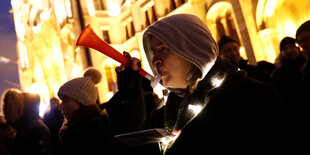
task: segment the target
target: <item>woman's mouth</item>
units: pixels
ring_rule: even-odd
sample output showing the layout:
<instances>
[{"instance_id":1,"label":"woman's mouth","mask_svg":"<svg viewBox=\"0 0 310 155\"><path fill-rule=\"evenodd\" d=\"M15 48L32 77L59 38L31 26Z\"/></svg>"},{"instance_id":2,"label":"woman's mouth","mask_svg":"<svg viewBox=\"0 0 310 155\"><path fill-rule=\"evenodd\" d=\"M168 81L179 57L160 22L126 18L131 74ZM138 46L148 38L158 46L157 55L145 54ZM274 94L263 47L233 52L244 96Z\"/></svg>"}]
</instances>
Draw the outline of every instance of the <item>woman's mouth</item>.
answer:
<instances>
[{"instance_id":1,"label":"woman's mouth","mask_svg":"<svg viewBox=\"0 0 310 155\"><path fill-rule=\"evenodd\" d=\"M160 71L158 73L162 76L164 76L168 73L165 71Z\"/></svg>"}]
</instances>

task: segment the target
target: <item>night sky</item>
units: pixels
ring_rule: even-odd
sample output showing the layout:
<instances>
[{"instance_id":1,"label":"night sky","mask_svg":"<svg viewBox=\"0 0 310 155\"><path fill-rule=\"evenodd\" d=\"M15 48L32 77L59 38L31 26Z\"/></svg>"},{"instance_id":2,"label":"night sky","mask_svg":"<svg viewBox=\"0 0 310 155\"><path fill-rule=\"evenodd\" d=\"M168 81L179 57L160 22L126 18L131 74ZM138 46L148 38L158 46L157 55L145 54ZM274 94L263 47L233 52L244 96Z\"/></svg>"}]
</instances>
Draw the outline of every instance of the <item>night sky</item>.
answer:
<instances>
[{"instance_id":1,"label":"night sky","mask_svg":"<svg viewBox=\"0 0 310 155\"><path fill-rule=\"evenodd\" d=\"M19 83L18 67L16 63L17 59L16 46L16 36L13 17L13 14L9 13L9 11L11 8L10 0L3 0L1 1L0 10L0 58L3 57L10 59L13 62L5 63L1 61L0 62L0 95L2 95L3 91L8 88L19 88Z\"/></svg>"}]
</instances>

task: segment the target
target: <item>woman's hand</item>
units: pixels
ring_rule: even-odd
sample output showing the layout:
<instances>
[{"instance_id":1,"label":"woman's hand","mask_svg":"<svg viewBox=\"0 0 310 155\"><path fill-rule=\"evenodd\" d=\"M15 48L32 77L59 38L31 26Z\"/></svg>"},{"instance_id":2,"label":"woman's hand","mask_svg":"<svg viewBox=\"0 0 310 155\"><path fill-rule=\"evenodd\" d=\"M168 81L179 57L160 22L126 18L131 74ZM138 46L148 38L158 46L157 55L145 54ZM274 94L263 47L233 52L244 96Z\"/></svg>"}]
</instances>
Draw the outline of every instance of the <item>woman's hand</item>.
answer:
<instances>
[{"instance_id":1,"label":"woman's hand","mask_svg":"<svg viewBox=\"0 0 310 155\"><path fill-rule=\"evenodd\" d=\"M141 88L141 80L142 76L140 75L138 70L140 66L140 60L136 58L130 56L130 54L124 50L123 55L129 60L129 64L130 65L126 66L123 64L115 68L115 70L117 74L117 82L118 88L119 90L123 89L127 90L125 89L131 88L129 89L135 88L133 89Z\"/></svg>"},{"instance_id":2,"label":"woman's hand","mask_svg":"<svg viewBox=\"0 0 310 155\"><path fill-rule=\"evenodd\" d=\"M129 68L133 70L137 71L139 67L140 60L134 57L131 57L129 53L125 51L124 50L123 55L128 58L129 62L129 66L127 66ZM114 69L116 70L114 71L119 72L124 71L126 67L125 65L122 64Z\"/></svg>"}]
</instances>

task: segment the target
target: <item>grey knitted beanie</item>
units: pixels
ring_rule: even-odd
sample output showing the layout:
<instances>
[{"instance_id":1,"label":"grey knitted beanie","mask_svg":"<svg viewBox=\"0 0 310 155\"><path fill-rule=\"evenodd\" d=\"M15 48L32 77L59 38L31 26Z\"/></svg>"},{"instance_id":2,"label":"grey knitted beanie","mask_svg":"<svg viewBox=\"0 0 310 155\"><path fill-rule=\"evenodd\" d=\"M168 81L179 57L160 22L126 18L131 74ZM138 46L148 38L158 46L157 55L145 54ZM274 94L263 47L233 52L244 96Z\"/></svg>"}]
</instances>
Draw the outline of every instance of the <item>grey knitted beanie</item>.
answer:
<instances>
[{"instance_id":1,"label":"grey knitted beanie","mask_svg":"<svg viewBox=\"0 0 310 155\"><path fill-rule=\"evenodd\" d=\"M97 89L95 85L100 82L100 81L102 77L101 73L96 69L91 67L86 70L83 77L73 79L67 82L61 86L58 92L58 95L61 100L64 96L65 96L69 97L82 104L83 105L88 106L86 105L96 104L96 100L98 95Z\"/></svg>"}]
</instances>

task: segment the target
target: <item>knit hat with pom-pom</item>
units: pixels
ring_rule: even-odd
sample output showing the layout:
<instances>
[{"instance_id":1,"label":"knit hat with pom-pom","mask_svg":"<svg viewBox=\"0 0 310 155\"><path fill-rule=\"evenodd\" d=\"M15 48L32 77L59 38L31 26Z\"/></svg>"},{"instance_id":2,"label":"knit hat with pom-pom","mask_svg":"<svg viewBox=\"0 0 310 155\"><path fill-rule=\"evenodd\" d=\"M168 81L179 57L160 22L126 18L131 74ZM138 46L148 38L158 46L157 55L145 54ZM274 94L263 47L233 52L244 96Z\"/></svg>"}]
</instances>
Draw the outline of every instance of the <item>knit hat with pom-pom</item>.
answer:
<instances>
[{"instance_id":1,"label":"knit hat with pom-pom","mask_svg":"<svg viewBox=\"0 0 310 155\"><path fill-rule=\"evenodd\" d=\"M98 83L99 83L102 77L100 72L96 69L91 67L86 70L83 77L73 79L67 82L61 86L58 92L59 99L63 99L63 97L67 96L83 105L88 106L86 105L96 104L97 94L98 96L97 88L94 86Z\"/></svg>"}]
</instances>

